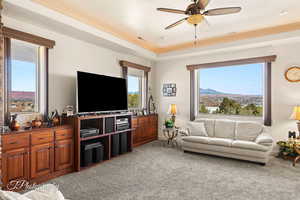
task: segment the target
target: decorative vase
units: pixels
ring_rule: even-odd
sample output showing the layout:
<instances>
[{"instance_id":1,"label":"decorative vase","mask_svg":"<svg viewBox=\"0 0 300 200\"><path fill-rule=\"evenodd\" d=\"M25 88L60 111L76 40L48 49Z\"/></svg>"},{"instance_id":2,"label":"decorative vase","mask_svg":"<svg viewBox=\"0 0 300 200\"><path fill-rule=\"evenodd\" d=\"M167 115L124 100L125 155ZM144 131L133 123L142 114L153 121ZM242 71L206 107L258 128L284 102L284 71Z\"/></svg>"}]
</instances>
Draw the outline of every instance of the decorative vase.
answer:
<instances>
[{"instance_id":1,"label":"decorative vase","mask_svg":"<svg viewBox=\"0 0 300 200\"><path fill-rule=\"evenodd\" d=\"M60 125L60 121L59 117L55 117L52 119L52 123L55 127L56 126Z\"/></svg>"},{"instance_id":2,"label":"decorative vase","mask_svg":"<svg viewBox=\"0 0 300 200\"><path fill-rule=\"evenodd\" d=\"M32 121L32 127L35 128L40 128L42 125L42 120L36 119Z\"/></svg>"},{"instance_id":3,"label":"decorative vase","mask_svg":"<svg viewBox=\"0 0 300 200\"><path fill-rule=\"evenodd\" d=\"M12 118L10 123L9 126L10 130L11 128L11 131L18 131L20 128L20 124L17 122L16 117L17 119L17 114L13 115L10 117Z\"/></svg>"}]
</instances>

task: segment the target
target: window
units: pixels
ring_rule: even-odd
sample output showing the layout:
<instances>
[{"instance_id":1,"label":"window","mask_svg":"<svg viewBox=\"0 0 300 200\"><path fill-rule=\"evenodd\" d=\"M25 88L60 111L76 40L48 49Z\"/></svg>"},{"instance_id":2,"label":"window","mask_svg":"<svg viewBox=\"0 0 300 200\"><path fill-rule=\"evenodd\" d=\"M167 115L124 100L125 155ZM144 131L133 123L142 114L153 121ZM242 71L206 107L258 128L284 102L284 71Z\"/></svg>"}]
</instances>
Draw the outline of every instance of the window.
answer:
<instances>
[{"instance_id":1,"label":"window","mask_svg":"<svg viewBox=\"0 0 300 200\"><path fill-rule=\"evenodd\" d=\"M131 109L138 108L142 108L142 77L140 76L132 75L128 75L128 108Z\"/></svg>"},{"instance_id":2,"label":"window","mask_svg":"<svg viewBox=\"0 0 300 200\"><path fill-rule=\"evenodd\" d=\"M256 63L250 64L236 66L232 66L208 68L204 68L198 69L198 92L198 102L199 100L198 109L200 114L209 114L230 115L239 116L258 117L262 118L264 106L264 69L265 63Z\"/></svg>"},{"instance_id":3,"label":"window","mask_svg":"<svg viewBox=\"0 0 300 200\"><path fill-rule=\"evenodd\" d=\"M9 39L10 49L9 56L7 71L7 109L8 113L37 113L42 111L41 98L44 97L45 90L41 91L43 87L42 79L43 79L41 65L42 65L44 58L43 58L45 54L43 54L44 48L34 44L13 39Z\"/></svg>"}]
</instances>

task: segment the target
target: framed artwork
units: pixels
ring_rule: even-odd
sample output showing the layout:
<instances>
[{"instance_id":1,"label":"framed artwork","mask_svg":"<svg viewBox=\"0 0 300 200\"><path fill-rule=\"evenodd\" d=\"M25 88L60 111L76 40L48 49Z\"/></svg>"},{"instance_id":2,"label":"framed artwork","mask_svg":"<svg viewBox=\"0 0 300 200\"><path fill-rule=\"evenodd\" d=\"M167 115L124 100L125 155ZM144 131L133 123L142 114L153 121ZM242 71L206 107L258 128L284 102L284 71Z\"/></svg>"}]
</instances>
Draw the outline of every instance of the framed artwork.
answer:
<instances>
[{"instance_id":1,"label":"framed artwork","mask_svg":"<svg viewBox=\"0 0 300 200\"><path fill-rule=\"evenodd\" d=\"M175 97L176 95L177 90L176 85L177 84L172 83L170 84L163 84L163 96L170 97Z\"/></svg>"}]
</instances>

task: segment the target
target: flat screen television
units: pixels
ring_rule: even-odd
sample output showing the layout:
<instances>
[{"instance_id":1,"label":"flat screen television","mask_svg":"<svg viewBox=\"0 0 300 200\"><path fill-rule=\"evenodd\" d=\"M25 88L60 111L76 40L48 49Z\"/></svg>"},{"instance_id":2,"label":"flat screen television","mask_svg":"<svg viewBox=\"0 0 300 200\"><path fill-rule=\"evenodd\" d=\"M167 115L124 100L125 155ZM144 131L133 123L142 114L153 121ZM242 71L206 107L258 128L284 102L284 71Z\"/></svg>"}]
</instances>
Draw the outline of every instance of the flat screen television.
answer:
<instances>
[{"instance_id":1,"label":"flat screen television","mask_svg":"<svg viewBox=\"0 0 300 200\"><path fill-rule=\"evenodd\" d=\"M77 71L77 112L80 113L101 112L120 111L124 111L128 109L127 96L127 85L125 79L95 74L85 72Z\"/></svg>"}]
</instances>

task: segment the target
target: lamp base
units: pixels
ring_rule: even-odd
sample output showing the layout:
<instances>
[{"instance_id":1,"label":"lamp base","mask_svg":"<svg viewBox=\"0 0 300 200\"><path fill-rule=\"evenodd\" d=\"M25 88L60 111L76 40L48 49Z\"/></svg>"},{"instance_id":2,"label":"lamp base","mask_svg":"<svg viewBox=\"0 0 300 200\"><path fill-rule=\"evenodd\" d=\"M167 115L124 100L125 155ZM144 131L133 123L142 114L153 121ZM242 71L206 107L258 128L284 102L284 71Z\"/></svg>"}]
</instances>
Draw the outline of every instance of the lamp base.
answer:
<instances>
[{"instance_id":1,"label":"lamp base","mask_svg":"<svg viewBox=\"0 0 300 200\"><path fill-rule=\"evenodd\" d=\"M300 137L300 121L297 122L299 137Z\"/></svg>"},{"instance_id":2,"label":"lamp base","mask_svg":"<svg viewBox=\"0 0 300 200\"><path fill-rule=\"evenodd\" d=\"M175 124L176 116L174 115L172 115L171 118L172 121L175 126ZM299 121L299 123L300 123L300 122ZM300 125L299 126L300 128ZM300 130L300 129L299 128L299 130Z\"/></svg>"}]
</instances>

